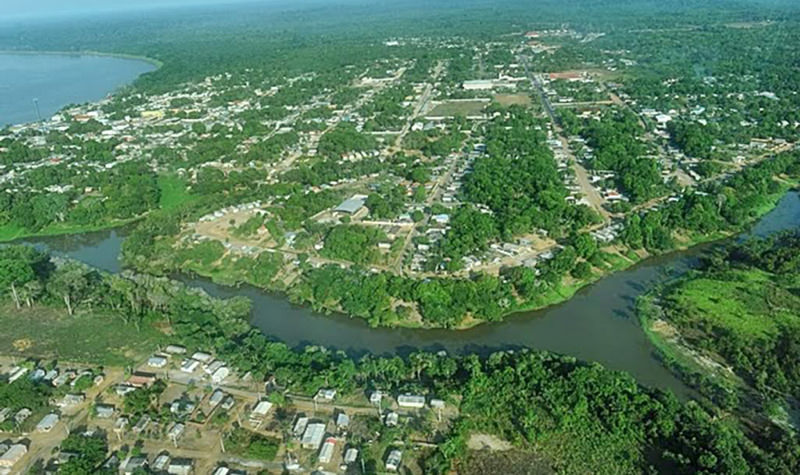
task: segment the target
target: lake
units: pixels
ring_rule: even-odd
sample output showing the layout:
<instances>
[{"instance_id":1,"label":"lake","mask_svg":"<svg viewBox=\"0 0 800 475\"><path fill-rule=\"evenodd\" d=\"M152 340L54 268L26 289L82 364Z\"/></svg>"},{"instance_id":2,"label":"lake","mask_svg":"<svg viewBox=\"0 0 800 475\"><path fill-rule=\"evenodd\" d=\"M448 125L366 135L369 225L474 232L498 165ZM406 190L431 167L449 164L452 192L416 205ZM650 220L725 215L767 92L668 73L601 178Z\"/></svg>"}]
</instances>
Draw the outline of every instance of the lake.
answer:
<instances>
[{"instance_id":1,"label":"lake","mask_svg":"<svg viewBox=\"0 0 800 475\"><path fill-rule=\"evenodd\" d=\"M37 115L33 99L37 99L41 117L46 120L68 104L78 104L99 100L123 86L130 83L140 75L156 69L154 65L145 61L107 56L56 54L23 54L1 53L0 58L0 127L11 124L18 124L36 121Z\"/></svg>"},{"instance_id":2,"label":"lake","mask_svg":"<svg viewBox=\"0 0 800 475\"><path fill-rule=\"evenodd\" d=\"M284 297L271 294L250 286L232 287L215 284L204 278L177 277L188 285L204 288L210 295L224 298L241 295L253 301L252 323L266 334L293 346L318 345L344 350L353 355L371 353L383 355L404 354L417 349L444 350L454 353L474 352L484 354L494 350L526 347L574 356L582 360L599 362L608 368L628 372L643 384L673 391L684 397L692 392L658 360L635 315L634 305L637 298L657 282L678 275L697 263L698 256L716 244L712 243L646 260L626 270L610 275L583 289L567 302L540 310L512 315L502 322L484 324L468 330L368 328L364 320L338 315L322 315L307 308L291 305ZM120 272L119 254L124 232L105 232L24 240L57 254L69 256L110 272ZM765 216L743 236L762 236L786 229L795 229L800 223L800 193L790 192L781 199L776 208Z\"/></svg>"}]
</instances>

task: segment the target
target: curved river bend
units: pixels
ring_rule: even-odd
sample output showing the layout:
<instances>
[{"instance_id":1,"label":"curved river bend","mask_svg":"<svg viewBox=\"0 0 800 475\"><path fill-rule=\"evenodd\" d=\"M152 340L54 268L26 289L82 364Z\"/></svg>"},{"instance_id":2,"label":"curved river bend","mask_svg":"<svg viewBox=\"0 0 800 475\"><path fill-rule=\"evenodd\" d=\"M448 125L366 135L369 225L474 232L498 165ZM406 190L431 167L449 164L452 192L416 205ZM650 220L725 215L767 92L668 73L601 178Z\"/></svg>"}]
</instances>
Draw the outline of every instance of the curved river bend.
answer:
<instances>
[{"instance_id":1,"label":"curved river bend","mask_svg":"<svg viewBox=\"0 0 800 475\"><path fill-rule=\"evenodd\" d=\"M654 283L685 271L697 262L697 256L714 244L707 244L689 250L649 259L627 270L613 274L583 289L567 302L541 310L514 315L502 322L486 324L464 331L407 329L369 328L362 319L352 319L339 315L322 315L305 308L291 305L285 299L249 286L236 288L218 285L204 279L180 277L187 285L202 287L211 295L224 298L240 295L250 298L253 303L252 323L266 334L292 345L314 344L347 351L352 354L402 354L416 349L443 350L456 353L479 352L520 347L529 347L574 356L585 361L597 361L608 368L629 372L642 384L671 390L680 395L687 395L691 391L663 366L654 355L654 349L641 329L634 314L634 301ZM26 240L59 254L66 255L111 272L120 271L118 257L122 236L114 230L100 233ZM800 226L800 194L790 191L779 203L775 209L759 221L747 235L763 235Z\"/></svg>"}]
</instances>

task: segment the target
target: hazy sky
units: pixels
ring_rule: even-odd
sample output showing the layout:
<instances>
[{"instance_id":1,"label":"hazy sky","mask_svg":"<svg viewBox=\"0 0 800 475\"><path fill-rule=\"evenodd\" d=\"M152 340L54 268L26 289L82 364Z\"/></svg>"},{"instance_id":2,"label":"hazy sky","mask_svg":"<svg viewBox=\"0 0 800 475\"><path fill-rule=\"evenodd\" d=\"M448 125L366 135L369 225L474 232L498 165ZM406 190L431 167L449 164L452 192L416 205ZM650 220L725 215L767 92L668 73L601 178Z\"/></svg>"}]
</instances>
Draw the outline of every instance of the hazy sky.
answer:
<instances>
[{"instance_id":1,"label":"hazy sky","mask_svg":"<svg viewBox=\"0 0 800 475\"><path fill-rule=\"evenodd\" d=\"M162 7L174 7L200 5L207 5L231 3L255 3L259 0L0 0L0 8L4 17L9 18L24 18L47 17L77 14L94 13L147 9ZM260 0L261 3L267 3L273 0Z\"/></svg>"}]
</instances>

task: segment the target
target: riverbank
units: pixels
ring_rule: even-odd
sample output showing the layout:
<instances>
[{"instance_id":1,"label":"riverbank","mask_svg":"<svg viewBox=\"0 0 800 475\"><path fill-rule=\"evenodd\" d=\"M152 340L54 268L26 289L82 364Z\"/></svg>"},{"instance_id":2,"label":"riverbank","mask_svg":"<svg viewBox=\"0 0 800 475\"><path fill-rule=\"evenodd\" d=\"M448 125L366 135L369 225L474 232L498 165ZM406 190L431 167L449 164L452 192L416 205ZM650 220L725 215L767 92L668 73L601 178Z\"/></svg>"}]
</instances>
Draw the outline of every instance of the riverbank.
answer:
<instances>
[{"instance_id":1,"label":"riverbank","mask_svg":"<svg viewBox=\"0 0 800 475\"><path fill-rule=\"evenodd\" d=\"M775 208L779 201L791 188L789 183L783 183L780 191L765 197L754 210L751 218L740 226L725 231L704 235L698 233L679 236L671 248L662 252L653 252L642 249L635 250L618 245L601 248L599 252L607 266L601 269L595 266L590 277L581 280L568 276L558 284L547 289L528 301L512 305L496 320L481 319L467 313L456 326L438 326L425 321L418 315L411 318L399 318L380 322L376 325L370 319L370 325L392 328L431 330L443 328L460 331L472 329L485 324L512 319L517 315L541 310L561 304L570 300L580 291L613 274L626 270L649 259L666 256L687 250L697 246L727 239L746 230ZM214 283L233 287L249 285L290 300L293 304L307 306L318 312L328 315L336 314L352 318L368 318L349 314L337 303L315 301L310 294L297 291L292 285L286 286L282 280L271 280L268 285L253 278L246 265L241 264L245 258L235 260L226 258L204 263L193 261L181 262L178 271L209 279ZM141 267L140 271L149 271Z\"/></svg>"},{"instance_id":2,"label":"riverbank","mask_svg":"<svg viewBox=\"0 0 800 475\"><path fill-rule=\"evenodd\" d=\"M800 236L796 221L792 232L775 234L765 238L763 232L754 243L730 243L699 269L663 283L638 298L636 309L643 331L665 365L686 383L723 408L767 418L778 424L797 426L800 420L791 421L787 416L797 404L800 391L794 377L798 363L793 348L800 332L800 296L796 294L800 279L800 269L795 261L800 245Z\"/></svg>"},{"instance_id":3,"label":"riverbank","mask_svg":"<svg viewBox=\"0 0 800 475\"><path fill-rule=\"evenodd\" d=\"M315 312L307 306L293 305L283 296L243 284L236 287L218 285L205 278L192 278L182 273L173 277L191 287L196 287L219 299L244 297L253 303L249 323L271 340L283 342L293 349L311 345L344 352L356 359L368 354L387 356L406 356L413 351L446 351L449 355L470 354L487 355L495 351L535 348L588 361L596 361L611 369L628 372L643 384L672 391L683 399L694 398L696 393L665 367L637 321L634 303L642 293L672 276L677 276L696 265L697 257L710 246L700 244L689 251L656 256L609 275L579 290L569 300L542 310L516 314L502 321L486 323L462 330L370 327L366 320L334 313L329 315ZM42 238L28 242L60 256L72 258L112 273L121 272L119 260L122 235L111 231L60 238ZM752 229L758 231L787 229L800 223L800 196L791 192Z\"/></svg>"},{"instance_id":4,"label":"riverbank","mask_svg":"<svg viewBox=\"0 0 800 475\"><path fill-rule=\"evenodd\" d=\"M115 220L99 224L87 225L70 224L66 225L49 226L39 231L30 231L11 224L0 226L0 243L4 243L33 238L51 237L75 235L117 229L134 223L143 218L141 216L124 220Z\"/></svg>"}]
</instances>

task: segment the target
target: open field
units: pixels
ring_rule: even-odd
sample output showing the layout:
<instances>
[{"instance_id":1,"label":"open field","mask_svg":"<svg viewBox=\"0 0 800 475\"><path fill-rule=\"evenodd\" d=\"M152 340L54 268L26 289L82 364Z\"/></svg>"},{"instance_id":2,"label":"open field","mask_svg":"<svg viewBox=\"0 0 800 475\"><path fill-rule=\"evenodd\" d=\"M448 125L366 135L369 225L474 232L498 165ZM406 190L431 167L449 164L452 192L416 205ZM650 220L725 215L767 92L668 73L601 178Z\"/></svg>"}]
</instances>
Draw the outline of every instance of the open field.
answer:
<instances>
[{"instance_id":1,"label":"open field","mask_svg":"<svg viewBox=\"0 0 800 475\"><path fill-rule=\"evenodd\" d=\"M466 116L471 116L480 115L489 103L489 102L481 100L460 100L458 101L448 101L436 104L434 108L425 115L428 117L443 117Z\"/></svg>"},{"instance_id":2,"label":"open field","mask_svg":"<svg viewBox=\"0 0 800 475\"><path fill-rule=\"evenodd\" d=\"M176 208L185 203L192 201L195 198L187 192L185 180L175 175L159 175L158 182L161 189L161 194L159 203L162 209L171 209Z\"/></svg>"},{"instance_id":3,"label":"open field","mask_svg":"<svg viewBox=\"0 0 800 475\"><path fill-rule=\"evenodd\" d=\"M165 335L145 322L141 326L138 333L132 325L126 325L121 319L106 313L84 312L79 311L74 317L68 317L65 311L41 306L29 308L16 309L13 304L5 304L0 307L0 326L4 329L0 334L0 347L22 356L33 355L40 357L49 357L77 362L123 366L136 359L140 359L162 341Z\"/></svg>"},{"instance_id":4,"label":"open field","mask_svg":"<svg viewBox=\"0 0 800 475\"><path fill-rule=\"evenodd\" d=\"M800 319L796 312L800 311L800 298L789 293L774 284L767 273L757 270L737 270L726 273L724 278L700 278L688 280L677 286L667 297L670 307L674 309L673 315L680 315L682 320L692 322L692 326L704 326L721 328L745 338L761 338L773 336L777 331L779 326L797 324Z\"/></svg>"},{"instance_id":5,"label":"open field","mask_svg":"<svg viewBox=\"0 0 800 475\"><path fill-rule=\"evenodd\" d=\"M520 105L527 106L531 104L531 97L527 94L496 94L493 99L502 106L506 107L513 105Z\"/></svg>"},{"instance_id":6,"label":"open field","mask_svg":"<svg viewBox=\"0 0 800 475\"><path fill-rule=\"evenodd\" d=\"M40 231L32 232L13 224L7 224L0 227L0 242L7 242L30 237L40 237L66 235L87 233L119 227L129 224L138 220L138 218L123 220L111 220L91 225L79 225L75 224L63 225L56 224L46 227Z\"/></svg>"}]
</instances>

